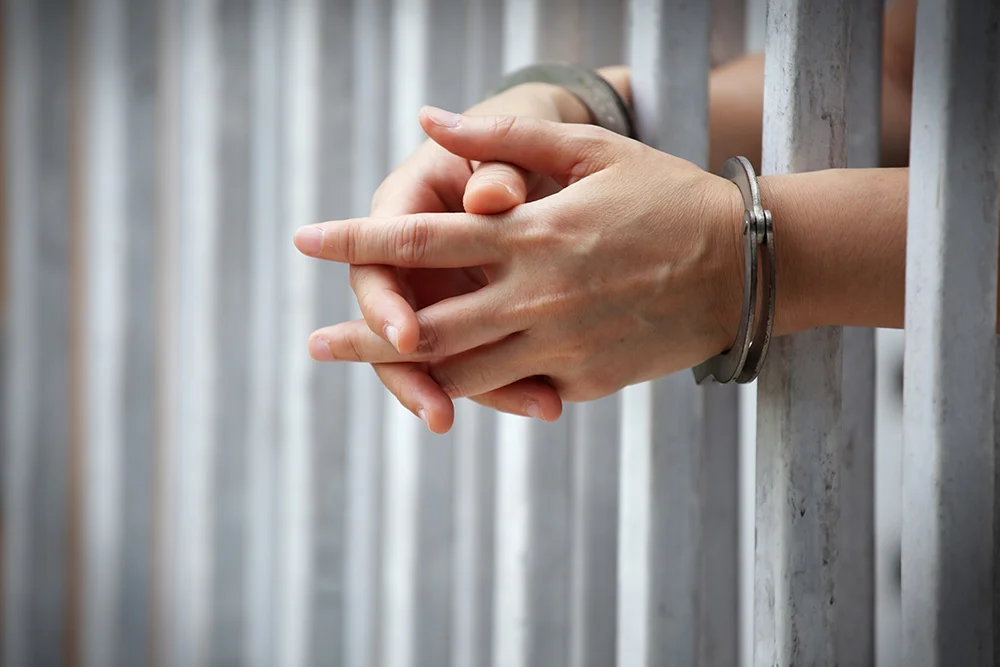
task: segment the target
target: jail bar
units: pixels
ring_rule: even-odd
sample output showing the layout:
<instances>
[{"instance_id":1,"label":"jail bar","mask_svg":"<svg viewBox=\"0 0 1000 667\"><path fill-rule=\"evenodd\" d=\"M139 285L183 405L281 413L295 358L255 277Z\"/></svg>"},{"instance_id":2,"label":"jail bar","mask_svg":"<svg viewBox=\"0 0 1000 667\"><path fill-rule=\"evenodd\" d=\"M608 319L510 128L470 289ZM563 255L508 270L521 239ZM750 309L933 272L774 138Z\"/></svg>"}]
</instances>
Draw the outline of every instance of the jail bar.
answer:
<instances>
[{"instance_id":1,"label":"jail bar","mask_svg":"<svg viewBox=\"0 0 1000 667\"><path fill-rule=\"evenodd\" d=\"M156 83L155 10L152 3L105 0L93 5L84 35L90 57L82 73L88 92L84 149L92 160L84 176L83 235L86 258L83 268L87 308L81 315L86 349L80 377L88 400L83 465L79 469L83 502L83 571L82 664L113 667L145 663L151 654L152 546L154 498L156 371L152 350L156 350L156 213L155 206L156 136L155 129Z\"/></svg>"},{"instance_id":2,"label":"jail bar","mask_svg":"<svg viewBox=\"0 0 1000 667\"><path fill-rule=\"evenodd\" d=\"M994 427L991 413L995 389L997 267L1000 155L1000 126L998 119L1000 80L1000 7L996 2L956 1L918 4L912 126L907 251L902 557L904 660L910 665L994 664L993 627L994 585Z\"/></svg>"},{"instance_id":3,"label":"jail bar","mask_svg":"<svg viewBox=\"0 0 1000 667\"><path fill-rule=\"evenodd\" d=\"M874 665L876 661L875 576L876 571L875 480L875 414L876 402L875 379L875 333L873 329L845 327L842 332L842 442L839 461L840 513L838 529L839 551L835 574L838 599L842 602L836 607L838 631L837 659L844 665ZM880 163L883 3L856 2L849 7L850 56L846 96L847 166L853 168L878 167Z\"/></svg>"},{"instance_id":4,"label":"jail bar","mask_svg":"<svg viewBox=\"0 0 1000 667\"><path fill-rule=\"evenodd\" d=\"M736 664L738 643L737 610L737 395L734 387L697 387L688 371L624 390L624 413L620 561L630 565L622 570L619 665L678 664L697 665ZM635 0L630 7L630 59L639 136L645 143L706 167L708 158L708 98L710 6L705 2Z\"/></svg>"},{"instance_id":5,"label":"jail bar","mask_svg":"<svg viewBox=\"0 0 1000 667\"><path fill-rule=\"evenodd\" d=\"M348 369L351 390L349 400L350 422L347 459L346 536L344 606L344 667L365 667L376 664L380 640L380 583L381 498L384 403L384 390L370 366L358 365ZM354 0L352 11L355 54L352 60L353 134L350 146L354 168L350 216L363 216L369 213L372 196L387 171L390 142L386 132L389 109L390 63L388 56L391 33L389 0ZM355 306L350 317L360 318L360 310Z\"/></svg>"},{"instance_id":6,"label":"jail bar","mask_svg":"<svg viewBox=\"0 0 1000 667\"><path fill-rule=\"evenodd\" d=\"M74 517L69 516L68 491L71 475L71 441L78 441L79 432L68 416L81 410L74 407L73 336L76 331L71 316L77 294L71 279L72 243L75 238L76 202L71 199L71 142L69 113L75 89L71 84L72 32L68 3L56 1L11 0L2 7L5 75L6 224L7 310L4 323L8 331L4 375L5 406L3 448L3 664L7 667L64 664L73 631L67 613L76 583L69 577L74 546L69 538Z\"/></svg>"},{"instance_id":7,"label":"jail bar","mask_svg":"<svg viewBox=\"0 0 1000 667\"><path fill-rule=\"evenodd\" d=\"M861 530L870 531L871 519L843 514L841 460L845 453L841 389L843 354L841 329L814 330L772 340L770 358L759 379L757 467L757 522L755 592L755 661L757 665L835 664L848 658L839 654L849 649L855 625L846 623L851 613L871 615L862 602L870 602L870 591L838 585L838 578L849 572L839 561L849 554L841 548L850 540L872 538L856 534ZM847 166L846 105L851 51L859 45L851 40L849 20L862 4L854 0L837 2L770 0L767 19L762 169L767 174ZM776 219L775 235L780 245L781 221ZM861 600L845 599L850 591ZM864 638L871 634L864 620Z\"/></svg>"}]
</instances>

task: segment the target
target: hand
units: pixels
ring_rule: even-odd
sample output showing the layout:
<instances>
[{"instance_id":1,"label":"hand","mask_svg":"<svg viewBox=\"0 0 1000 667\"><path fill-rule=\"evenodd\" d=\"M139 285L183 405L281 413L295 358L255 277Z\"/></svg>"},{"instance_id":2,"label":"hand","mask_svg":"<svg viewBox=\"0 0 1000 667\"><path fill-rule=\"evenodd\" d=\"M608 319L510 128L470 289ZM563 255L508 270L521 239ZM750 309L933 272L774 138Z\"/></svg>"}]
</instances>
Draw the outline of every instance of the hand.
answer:
<instances>
[{"instance_id":1,"label":"hand","mask_svg":"<svg viewBox=\"0 0 1000 667\"><path fill-rule=\"evenodd\" d=\"M333 261L441 268L483 266L491 282L477 290L436 303L418 311L422 343L414 352L401 354L357 320L317 331L334 359L380 363L424 362L431 376L449 397L474 396L535 376L547 376L565 401L596 399L629 385L692 366L731 346L739 318L742 289L741 196L736 186L689 163L599 128L548 122L529 118L460 116L425 108L420 121L430 137L452 153L471 160L500 161L554 177L565 189L549 197L493 216L446 213L329 222L301 229L296 238L302 251ZM412 388L403 388L398 395L405 405L416 399Z\"/></svg>"},{"instance_id":2,"label":"hand","mask_svg":"<svg viewBox=\"0 0 1000 667\"><path fill-rule=\"evenodd\" d=\"M452 154L429 139L385 180L373 197L371 217L384 217L433 212L499 213L552 192L556 183L508 164L492 162L476 163ZM479 289L488 282L481 267L439 268L399 268L381 265L351 265L351 283L368 326L403 353L413 352L419 344L420 332L416 310ZM451 399L430 379L422 363L374 365L382 382L402 401L404 392L411 399L403 403L426 421L433 432L445 432L454 420ZM475 401L502 411L550 420L560 417L562 403L554 389L541 379L527 378L520 382L472 397ZM560 120L560 89L542 84L529 84L511 89L471 109L472 113L506 112ZM313 355L323 359L325 350L321 346Z\"/></svg>"}]
</instances>

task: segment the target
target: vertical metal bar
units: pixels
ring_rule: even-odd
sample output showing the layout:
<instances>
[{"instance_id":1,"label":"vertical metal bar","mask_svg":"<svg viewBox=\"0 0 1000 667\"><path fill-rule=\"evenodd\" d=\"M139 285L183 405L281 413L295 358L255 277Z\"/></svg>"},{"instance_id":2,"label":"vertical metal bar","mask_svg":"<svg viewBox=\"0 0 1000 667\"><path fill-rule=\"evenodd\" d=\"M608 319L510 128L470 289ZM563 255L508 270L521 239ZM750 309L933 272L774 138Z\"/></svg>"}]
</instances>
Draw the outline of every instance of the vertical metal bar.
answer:
<instances>
[{"instance_id":1,"label":"vertical metal bar","mask_svg":"<svg viewBox=\"0 0 1000 667\"><path fill-rule=\"evenodd\" d=\"M149 662L152 488L155 392L155 224L155 65L154 12L150 3L106 0L92 4L86 24L89 57L84 69L88 93L84 142L86 210L86 285L84 389L87 417L83 523L84 561L83 662L87 665L115 666Z\"/></svg>"},{"instance_id":2,"label":"vertical metal bar","mask_svg":"<svg viewBox=\"0 0 1000 667\"><path fill-rule=\"evenodd\" d=\"M201 286L216 292L211 332L216 358L216 411L212 440L214 448L211 477L210 549L212 554L208 660L211 665L238 663L242 655L244 635L248 630L247 596L243 584L249 559L244 548L244 532L250 524L245 514L248 486L245 454L250 438L250 367L246 361L255 356L247 333L251 325L248 304L252 296L252 235L247 232L253 204L253 73L251 69L253 6L234 0L219 0L213 18L218 26L215 45L217 110L217 153L213 167L217 172L217 242L214 249L214 284Z\"/></svg>"},{"instance_id":3,"label":"vertical metal bar","mask_svg":"<svg viewBox=\"0 0 1000 667\"><path fill-rule=\"evenodd\" d=\"M275 625L274 621L277 519L275 509L277 502L276 475L279 444L280 371L274 350L278 350L279 324L283 319L283 300L279 298L279 272L282 265L276 251L287 238L276 223L281 217L279 175L283 173L279 141L281 106L280 79L283 26L278 0L256 0L253 5L253 51L250 61L253 73L252 162L252 210L250 214L252 298L249 303L251 355L248 360L249 405L246 462L247 487L245 512L248 518L243 541L246 551L246 567L243 571L246 603L249 608L241 662L249 667L269 667L275 663Z\"/></svg>"},{"instance_id":4,"label":"vertical metal bar","mask_svg":"<svg viewBox=\"0 0 1000 667\"><path fill-rule=\"evenodd\" d=\"M86 20L88 51L85 78L89 92L85 149L87 159L86 264L85 367L87 434L84 530L84 662L88 665L115 665L118 636L123 537L121 527L122 492L120 479L123 438L120 410L123 406L125 316L124 293L127 255L120 251L126 245L125 177L126 87L124 79L125 31L123 6L113 0L94 3Z\"/></svg>"},{"instance_id":5,"label":"vertical metal bar","mask_svg":"<svg viewBox=\"0 0 1000 667\"><path fill-rule=\"evenodd\" d=\"M997 266L1000 154L1000 97L1000 6L995 2L957 1L918 4L914 79L907 247L906 330L905 353L902 560L904 661L909 665L989 664L993 659L993 587L994 433L989 407L994 403L995 382Z\"/></svg>"},{"instance_id":6,"label":"vertical metal bar","mask_svg":"<svg viewBox=\"0 0 1000 667\"><path fill-rule=\"evenodd\" d=\"M851 641L840 605L849 614L858 610L844 597L850 590L837 587L838 576L849 571L842 566L842 495L840 470L844 447L841 401L842 338L840 328L827 328L776 339L759 382L757 466L757 535L755 589L755 664L831 664L839 662L841 646ZM847 158L846 105L851 48L849 22L855 2L771 0L767 13L763 169L764 173L794 172L845 166ZM843 525L853 535L865 522ZM776 220L776 233L780 237L780 220Z\"/></svg>"},{"instance_id":7,"label":"vertical metal bar","mask_svg":"<svg viewBox=\"0 0 1000 667\"><path fill-rule=\"evenodd\" d=\"M299 256L287 244L280 254L286 279L282 286L286 310L281 346L285 351L283 380L284 398L282 408L277 487L278 510L277 517L278 547L275 566L277 624L275 640L275 665L287 667L307 665L310 618L310 584L314 569L310 538L313 518L310 501L314 492L314 481L310 469L313 432L314 408L311 392L319 369L302 348L314 325L318 283L318 263ZM286 87L283 113L282 160L286 177L283 204L286 239L297 226L317 222L319 151L317 139L320 125L320 0L307 0L285 5L283 75Z\"/></svg>"},{"instance_id":8,"label":"vertical metal bar","mask_svg":"<svg viewBox=\"0 0 1000 667\"><path fill-rule=\"evenodd\" d=\"M596 401L569 406L564 417L571 420L571 494L569 622L569 665L580 667L613 664L616 653L619 468L621 398L618 394ZM579 64L591 67L619 65L625 61L625 1L582 0L579 9ZM552 17L561 22L563 17Z\"/></svg>"},{"instance_id":9,"label":"vertical metal bar","mask_svg":"<svg viewBox=\"0 0 1000 667\"><path fill-rule=\"evenodd\" d=\"M350 369L351 395L347 461L348 473L347 505L346 602L348 611L345 621L345 667L366 667L377 664L381 625L379 609L381 502L382 446L382 426L387 395L371 368L355 364ZM354 106L354 130L351 144L354 172L352 207L354 216L369 214L371 197L386 173L389 153L388 122L390 72L389 45L391 41L390 0L355 0L353 9L354 43L353 74Z\"/></svg>"},{"instance_id":10,"label":"vertical metal bar","mask_svg":"<svg viewBox=\"0 0 1000 667\"><path fill-rule=\"evenodd\" d=\"M570 556L572 532L572 456L569 414L555 423L542 423L508 415L499 415L497 432L496 569L494 608L493 663L521 667L532 665L562 665L568 663L570 648L570 575L565 565ZM509 0L505 12L504 70L510 70L540 60L581 61L579 0Z\"/></svg>"},{"instance_id":11,"label":"vertical metal bar","mask_svg":"<svg viewBox=\"0 0 1000 667\"><path fill-rule=\"evenodd\" d=\"M467 400L457 403L454 462L454 576L452 585L451 634L451 667L468 667L490 664L493 648L492 637L496 452L496 415L491 411ZM476 102L499 80L502 64L502 35L495 27L503 23L503 3L486 0L473 0L467 4L465 19L465 52L468 56L464 73L463 108Z\"/></svg>"},{"instance_id":12,"label":"vertical metal bar","mask_svg":"<svg viewBox=\"0 0 1000 667\"><path fill-rule=\"evenodd\" d=\"M164 115L168 122L163 139L177 146L166 167L170 172L163 197L177 203L166 212L168 289L176 294L165 328L170 345L165 364L173 375L166 396L166 418L171 425L164 441L164 471L162 504L163 550L166 579L161 597L165 661L172 665L196 667L210 663L210 639L212 568L211 527L212 490L217 424L217 373L214 330L217 299L214 266L219 241L216 161L218 157L216 90L217 3L185 2L164 8L165 47L170 54L163 64L169 70Z\"/></svg>"},{"instance_id":13,"label":"vertical metal bar","mask_svg":"<svg viewBox=\"0 0 1000 667\"><path fill-rule=\"evenodd\" d=\"M839 553L835 573L838 604L837 611L838 636L837 657L841 664L854 665L876 664L875 632L876 555L875 534L875 421L876 391L875 330L850 327L843 329L842 412L843 444L840 450L839 469L840 498ZM847 165L853 168L876 167L880 165L883 2L856 2L851 5L848 17L849 25L850 53L847 89Z\"/></svg>"},{"instance_id":14,"label":"vertical metal bar","mask_svg":"<svg viewBox=\"0 0 1000 667\"><path fill-rule=\"evenodd\" d=\"M384 515L383 606L385 618L382 658L385 667L425 664L447 664L450 660L451 637L453 493L454 434L442 437L431 434L421 422L390 398L388 433L386 438ZM465 21L462 9L440 0L395 0L393 18L393 69L392 166L396 165L420 145L424 137L417 122L417 111L430 99L455 108L462 106L464 72L450 55L465 46L461 39Z\"/></svg>"},{"instance_id":15,"label":"vertical metal bar","mask_svg":"<svg viewBox=\"0 0 1000 667\"><path fill-rule=\"evenodd\" d=\"M346 534L345 495L348 487L346 470L349 394L347 367L342 364L313 365L315 377L310 387L312 405L310 470L312 494L309 498L311 523L309 529L312 569L309 583L308 664L316 667L342 661L344 653ZM315 220L343 219L351 216L352 154L342 148L350 143L353 130L353 71L350 65L354 49L352 0L326 0L319 9L320 57L317 139L318 167L315 173L317 196ZM347 266L322 261L316 266L315 287L311 328L347 321L353 317L355 300L349 286ZM307 358L303 338L292 342L302 356Z\"/></svg>"},{"instance_id":16,"label":"vertical metal bar","mask_svg":"<svg viewBox=\"0 0 1000 667\"><path fill-rule=\"evenodd\" d=\"M737 395L734 387L697 387L688 373L680 373L655 382L626 389L624 409L620 564L619 665L678 664L735 664L738 646L737 599ZM708 153L709 5L704 2L637 0L630 6L630 58L639 135L648 145L705 165Z\"/></svg>"},{"instance_id":17,"label":"vertical metal bar","mask_svg":"<svg viewBox=\"0 0 1000 667\"><path fill-rule=\"evenodd\" d=\"M67 502L69 422L70 317L72 293L69 271L71 234L70 139L70 11L65 2L24 0L4 3L3 16L6 73L5 152L7 183L7 321L9 328L5 375L3 590L3 662L9 667L58 665L65 659L67 629L64 625L67 577Z\"/></svg>"}]
</instances>

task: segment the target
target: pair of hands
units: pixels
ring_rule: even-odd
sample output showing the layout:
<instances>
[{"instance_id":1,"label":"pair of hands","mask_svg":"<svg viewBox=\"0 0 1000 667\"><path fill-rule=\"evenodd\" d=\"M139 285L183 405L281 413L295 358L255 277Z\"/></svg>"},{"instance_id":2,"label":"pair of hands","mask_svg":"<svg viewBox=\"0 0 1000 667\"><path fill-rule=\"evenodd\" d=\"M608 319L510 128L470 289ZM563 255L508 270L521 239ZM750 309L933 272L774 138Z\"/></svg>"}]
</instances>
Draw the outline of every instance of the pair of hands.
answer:
<instances>
[{"instance_id":1,"label":"pair of hands","mask_svg":"<svg viewBox=\"0 0 1000 667\"><path fill-rule=\"evenodd\" d=\"M686 162L595 126L558 123L558 108L536 95L511 102L509 94L461 116L432 108L422 109L419 120L430 139L384 181L374 198L370 217L305 226L296 232L295 244L304 255L351 264L351 282L365 319L322 328L310 337L310 353L316 360L370 362L387 388L434 432L447 432L454 419L453 399L463 397L504 412L548 420L559 418L563 401L584 401L606 396L626 386L695 365L731 345L739 314L741 289L740 192L733 185ZM519 115L484 115L507 103Z\"/></svg>"}]
</instances>

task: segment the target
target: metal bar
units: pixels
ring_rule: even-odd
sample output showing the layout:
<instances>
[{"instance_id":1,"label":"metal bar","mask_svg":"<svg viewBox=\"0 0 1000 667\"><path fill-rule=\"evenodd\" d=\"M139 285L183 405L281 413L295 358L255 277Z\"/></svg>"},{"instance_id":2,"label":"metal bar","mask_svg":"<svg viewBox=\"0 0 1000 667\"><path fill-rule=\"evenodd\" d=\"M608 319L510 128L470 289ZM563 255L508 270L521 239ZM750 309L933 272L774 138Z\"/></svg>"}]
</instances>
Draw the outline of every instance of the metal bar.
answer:
<instances>
[{"instance_id":1,"label":"metal bar","mask_svg":"<svg viewBox=\"0 0 1000 667\"><path fill-rule=\"evenodd\" d=\"M386 394L371 368L358 365L350 367L351 395L347 461L348 465L346 583L345 653L344 662L347 667L366 667L377 664L381 625L379 609L381 502L381 490L384 407L387 400ZM369 214L371 198L388 169L389 141L386 130L389 110L390 61L388 57L391 33L389 0L354 0L353 15L355 56L353 60L354 124L352 147L354 174L352 207L354 216ZM354 317L360 317L360 311L355 308Z\"/></svg>"},{"instance_id":2,"label":"metal bar","mask_svg":"<svg viewBox=\"0 0 1000 667\"><path fill-rule=\"evenodd\" d=\"M496 459L496 417L494 412L465 399L456 405L456 425L454 459L454 573L452 585L451 632L451 667L469 667L490 664L493 649L492 636L493 625L494 535ZM502 23L504 4L487 0L474 0L466 4L464 52L468 55L462 79L464 83L462 107L474 104L499 80L502 66L502 35L494 27Z\"/></svg>"},{"instance_id":3,"label":"metal bar","mask_svg":"<svg viewBox=\"0 0 1000 667\"><path fill-rule=\"evenodd\" d=\"M244 582L249 561L243 538L250 522L245 512L249 488L245 455L250 439L250 388L251 368L247 361L255 356L247 333L252 323L247 306L252 297L252 237L247 231L253 204L253 96L254 74L250 66L253 44L253 7L247 3L222 0L215 8L216 33L217 149L215 161L218 209L213 285L201 287L216 291L212 330L218 386L214 387L216 411L214 426L209 537L212 556L208 664L237 664L241 659L249 618Z\"/></svg>"},{"instance_id":4,"label":"metal bar","mask_svg":"<svg viewBox=\"0 0 1000 667\"><path fill-rule=\"evenodd\" d=\"M513 667L567 664L569 658L570 576L565 565L570 556L572 508L572 457L570 420L565 417L554 423L544 423L508 415L499 415L497 433L496 542L493 654L493 663ZM580 61L580 43L574 37L579 29L579 0L509 0L505 13L504 71L542 60Z\"/></svg>"},{"instance_id":5,"label":"metal bar","mask_svg":"<svg viewBox=\"0 0 1000 667\"><path fill-rule=\"evenodd\" d=\"M571 517L570 536L569 665L580 667L614 664L616 654L618 523L621 398L618 394L596 401L569 406L563 419L571 419ZM625 3L621 1L581 0L579 10L579 64L591 67L619 65L625 61Z\"/></svg>"},{"instance_id":6,"label":"metal bar","mask_svg":"<svg viewBox=\"0 0 1000 667\"><path fill-rule=\"evenodd\" d=\"M346 475L349 393L347 367L342 364L313 364L314 378L309 388L312 404L309 471L311 482L309 538L312 564L308 615L308 664L316 667L342 661L344 653L346 534L346 492L349 487ZM351 153L342 149L350 143L353 130L353 72L349 66L354 52L353 5L352 0L328 0L320 6L320 57L317 136L315 140L319 153L316 173L317 210L315 220L344 219L352 214L351 197L353 162ZM321 261L316 268L311 328L347 321L353 317L355 300L349 286L347 266ZM305 337L291 343L304 358Z\"/></svg>"},{"instance_id":7,"label":"metal bar","mask_svg":"<svg viewBox=\"0 0 1000 667\"><path fill-rule=\"evenodd\" d=\"M83 663L89 665L113 666L148 662L150 654L151 549L152 486L156 389L154 368L156 283L154 251L156 230L155 199L155 78L144 74L155 70L154 12L150 2L125 4L112 0L93 4L87 19L88 59L85 76L88 106L84 145L88 168L84 171L86 199L86 288L84 380L87 414L83 531L84 563Z\"/></svg>"},{"instance_id":8,"label":"metal bar","mask_svg":"<svg viewBox=\"0 0 1000 667\"><path fill-rule=\"evenodd\" d=\"M996 2L956 1L918 4L913 99L907 257L903 480L902 573L904 661L909 665L990 664L993 659L993 598L994 426L990 413L995 391L994 356L996 352L998 177L1000 170L1000 127L997 123L1000 85L1000 6Z\"/></svg>"},{"instance_id":9,"label":"metal bar","mask_svg":"<svg viewBox=\"0 0 1000 667\"><path fill-rule=\"evenodd\" d=\"M454 435L433 436L421 422L390 398L385 452L383 579L384 639L382 643L382 659L384 667L400 667L423 664L447 664L450 660L452 560ZM430 99L438 99L455 107L461 106L463 78L452 59L445 58L446 52L465 47L460 41L464 15L461 8L434 0L395 0L393 17L392 88L392 167L398 164L420 145L424 138L416 119L420 106Z\"/></svg>"},{"instance_id":10,"label":"metal bar","mask_svg":"<svg viewBox=\"0 0 1000 667\"><path fill-rule=\"evenodd\" d=\"M689 373L679 373L655 382L625 389L621 512L622 538L619 562L623 563L619 623L619 665L678 664L735 664L738 650L737 595L738 544L737 519L738 442L737 395L734 387L697 388ZM666 1L638 0L631 5L630 26L633 91L640 136L645 143L705 166L708 154L708 96L710 9L707 3L684 0Z\"/></svg>"},{"instance_id":11,"label":"metal bar","mask_svg":"<svg viewBox=\"0 0 1000 667\"><path fill-rule=\"evenodd\" d=\"M851 641L840 607L868 615L840 596L848 591L837 586L838 574L846 572L841 563L844 539L839 520L842 511L841 464L844 448L841 403L842 339L839 327L806 332L773 340L769 360L759 381L757 467L757 525L755 591L755 664L835 664L844 643ZM763 170L766 174L844 167L847 159L846 104L851 48L848 20L859 5L854 2L771 0L767 14ZM843 527L853 533L865 522ZM780 220L775 221L776 235L780 238Z\"/></svg>"},{"instance_id":12,"label":"metal bar","mask_svg":"<svg viewBox=\"0 0 1000 667\"><path fill-rule=\"evenodd\" d=\"M165 393L165 416L171 425L164 439L161 530L165 574L161 613L164 661L172 665L196 667L210 663L211 588L212 580L211 507L217 421L215 318L217 303L214 268L218 241L217 159L218 133L215 80L217 32L216 3L182 3L164 8L164 47L170 55L164 61L166 82L164 140L176 146L167 159L164 199L173 202L163 218L166 228L165 289L175 295L164 327L171 347L165 351L171 384Z\"/></svg>"},{"instance_id":13,"label":"metal bar","mask_svg":"<svg viewBox=\"0 0 1000 667\"><path fill-rule=\"evenodd\" d=\"M4 3L5 123L7 206L7 345L5 376L4 458L3 663L9 667L58 665L66 659L68 630L64 623L67 598L68 457L70 400L71 283L70 268L72 207L71 188L70 12L65 2L24 0Z\"/></svg>"},{"instance_id":14,"label":"metal bar","mask_svg":"<svg viewBox=\"0 0 1000 667\"><path fill-rule=\"evenodd\" d=\"M273 250L288 238L278 231L276 222L281 216L280 188L276 184L283 172L279 142L281 106L280 81L283 23L277 0L256 0L253 5L252 39L253 115L250 121L252 134L252 210L249 215L252 259L249 280L254 297L250 301L250 345L254 353L249 356L248 434L245 459L246 489L246 516L250 518L244 530L242 543L246 551L246 566L243 572L246 603L248 607L241 662L249 667L269 667L275 663L275 633L273 611L275 605L276 521L276 471L279 452L280 369L273 351L278 349L279 322L283 320L283 300L279 298L279 272L282 267Z\"/></svg>"},{"instance_id":15,"label":"metal bar","mask_svg":"<svg viewBox=\"0 0 1000 667\"><path fill-rule=\"evenodd\" d=\"M284 350L282 422L276 487L278 546L275 565L275 605L276 609L275 664L287 667L307 665L309 650L311 580L315 571L310 534L312 530L314 481L311 470L314 414L312 391L319 370L302 348L314 326L319 272L318 262L306 261L287 246L281 256L285 280L282 286L286 312L280 347ZM321 13L319 0L308 0L285 6L283 72L285 91L281 161L287 175L282 204L286 239L297 226L318 221L320 152L317 140L320 125Z\"/></svg>"},{"instance_id":16,"label":"metal bar","mask_svg":"<svg viewBox=\"0 0 1000 667\"><path fill-rule=\"evenodd\" d=\"M835 573L838 604L839 644L836 649L839 663L850 665L874 665L876 660L876 584L875 467L876 353L874 329L848 327L843 329L842 410L843 445L840 451L839 470L840 495L839 556ZM852 168L876 167L880 165L883 2L856 2L849 12L850 57L847 87L847 165Z\"/></svg>"}]
</instances>

